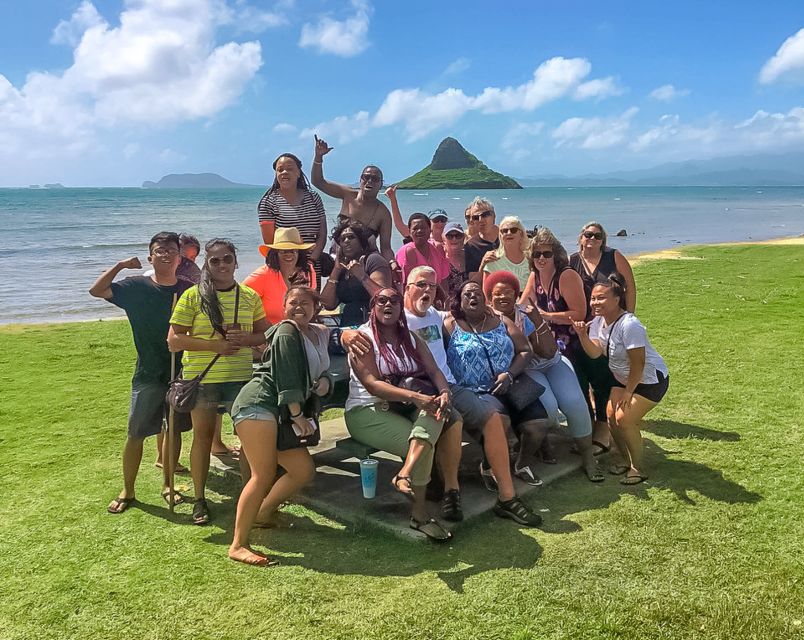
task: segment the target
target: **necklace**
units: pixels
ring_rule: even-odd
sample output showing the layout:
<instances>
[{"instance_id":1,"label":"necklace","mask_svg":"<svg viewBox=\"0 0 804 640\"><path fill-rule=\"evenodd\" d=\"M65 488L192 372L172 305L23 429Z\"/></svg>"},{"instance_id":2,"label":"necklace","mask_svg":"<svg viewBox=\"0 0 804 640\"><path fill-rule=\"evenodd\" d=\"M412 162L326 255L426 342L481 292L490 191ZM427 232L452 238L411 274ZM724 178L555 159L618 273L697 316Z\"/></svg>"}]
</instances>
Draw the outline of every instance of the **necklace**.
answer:
<instances>
[{"instance_id":1,"label":"necklace","mask_svg":"<svg viewBox=\"0 0 804 640\"><path fill-rule=\"evenodd\" d=\"M483 333L483 330L485 326L486 319L487 317L485 313L484 312L483 320L480 326L480 330L479 330L467 319L467 323L474 332L474 333L478 334L479 333Z\"/></svg>"}]
</instances>

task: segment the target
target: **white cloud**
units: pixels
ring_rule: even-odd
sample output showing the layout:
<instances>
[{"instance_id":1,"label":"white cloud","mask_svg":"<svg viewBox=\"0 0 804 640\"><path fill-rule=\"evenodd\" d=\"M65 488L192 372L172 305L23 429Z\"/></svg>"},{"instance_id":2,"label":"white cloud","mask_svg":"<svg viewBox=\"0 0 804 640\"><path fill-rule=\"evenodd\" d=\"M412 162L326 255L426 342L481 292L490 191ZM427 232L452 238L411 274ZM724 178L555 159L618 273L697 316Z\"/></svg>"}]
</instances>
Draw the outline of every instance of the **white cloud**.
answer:
<instances>
[{"instance_id":1,"label":"white cloud","mask_svg":"<svg viewBox=\"0 0 804 640\"><path fill-rule=\"evenodd\" d=\"M297 127L289 123L279 123L273 127L273 132L280 134L291 134L297 132Z\"/></svg>"},{"instance_id":2,"label":"white cloud","mask_svg":"<svg viewBox=\"0 0 804 640\"><path fill-rule=\"evenodd\" d=\"M619 86L615 78L611 76L601 79L596 79L580 84L575 90L573 97L577 100L585 100L593 98L599 100L614 96L622 95L626 90Z\"/></svg>"},{"instance_id":3,"label":"white cloud","mask_svg":"<svg viewBox=\"0 0 804 640\"><path fill-rule=\"evenodd\" d=\"M677 89L673 84L665 84L655 89L650 93L650 97L659 101L669 102L677 98L686 96L690 94L689 89Z\"/></svg>"},{"instance_id":4,"label":"white cloud","mask_svg":"<svg viewBox=\"0 0 804 640\"><path fill-rule=\"evenodd\" d=\"M502 150L509 160L515 162L519 162L532 155L532 151L534 144L533 138L539 137L544 128L544 122L519 122L510 127L503 137L500 145Z\"/></svg>"},{"instance_id":5,"label":"white cloud","mask_svg":"<svg viewBox=\"0 0 804 640\"><path fill-rule=\"evenodd\" d=\"M465 57L459 57L447 66L444 71L442 75L456 75L461 73L469 69L471 65L470 59Z\"/></svg>"},{"instance_id":6,"label":"white cloud","mask_svg":"<svg viewBox=\"0 0 804 640\"><path fill-rule=\"evenodd\" d=\"M170 148L164 148L157 154L157 160L162 164L168 166L174 166L183 163L187 158L186 156Z\"/></svg>"},{"instance_id":7,"label":"white cloud","mask_svg":"<svg viewBox=\"0 0 804 640\"><path fill-rule=\"evenodd\" d=\"M225 5L222 8L223 21L236 25L239 32L248 32L259 33L268 29L285 25L289 22L287 15L294 3L286 0L277 3L272 10L263 10L250 5L244 0L237 0L232 8Z\"/></svg>"},{"instance_id":8,"label":"white cloud","mask_svg":"<svg viewBox=\"0 0 804 640\"><path fill-rule=\"evenodd\" d=\"M804 81L804 27L795 34L786 39L774 56L765 63L760 71L759 80L761 84L771 84L783 77L789 80Z\"/></svg>"},{"instance_id":9,"label":"white cloud","mask_svg":"<svg viewBox=\"0 0 804 640\"><path fill-rule=\"evenodd\" d=\"M751 117L735 123L730 123L717 118L710 118L707 122L699 124L684 123L678 115L668 114L661 117L657 125L650 128L639 135L630 143L629 148L638 153L646 152L669 159L760 153L775 153L798 149L804 144L804 107L795 107L785 113L759 110Z\"/></svg>"},{"instance_id":10,"label":"white cloud","mask_svg":"<svg viewBox=\"0 0 804 640\"><path fill-rule=\"evenodd\" d=\"M316 135L330 143L345 144L363 136L369 131L371 125L368 111L361 111L351 116L341 116L327 122L323 122L310 128L303 129L298 138L311 140Z\"/></svg>"},{"instance_id":11,"label":"white cloud","mask_svg":"<svg viewBox=\"0 0 804 640\"><path fill-rule=\"evenodd\" d=\"M234 102L262 64L260 43L256 42L215 44L216 29L228 19L221 0L126 0L117 27L104 20L90 2L83 1L69 21L62 21L53 33L54 42L75 42L73 65L60 74L31 72L19 90L0 74L0 137L6 153L29 158L76 155L99 147L98 136L101 131L116 125L161 125L213 116Z\"/></svg>"},{"instance_id":12,"label":"white cloud","mask_svg":"<svg viewBox=\"0 0 804 640\"><path fill-rule=\"evenodd\" d=\"M373 10L370 4L364 0L352 0L351 4L355 14L344 20L339 21L326 16L322 17L316 24L307 23L303 25L299 42L299 47L316 49L320 53L334 54L343 57L353 57L365 50L369 46L368 33L370 18Z\"/></svg>"},{"instance_id":13,"label":"white cloud","mask_svg":"<svg viewBox=\"0 0 804 640\"><path fill-rule=\"evenodd\" d=\"M123 155L126 159L130 159L138 154L140 150L140 145L137 143L127 143L123 149Z\"/></svg>"},{"instance_id":14,"label":"white cloud","mask_svg":"<svg viewBox=\"0 0 804 640\"><path fill-rule=\"evenodd\" d=\"M591 73L591 64L583 58L570 59L555 57L544 62L534 71L532 79L520 85L505 87L488 87L475 96L465 94L462 89L450 88L436 94L430 94L418 88L410 89L395 89L388 94L371 120L371 127L382 127L400 124L404 126L409 142L417 140L436 130L453 124L469 111L478 111L485 114L519 111L532 111L551 101L567 96L573 96L578 99L577 91L582 82ZM591 81L583 84L592 85L580 92L584 97L599 97L612 90L615 85L612 79L606 78L599 82ZM355 116L340 116L337 121L342 122ZM317 126L327 126L327 122Z\"/></svg>"},{"instance_id":15,"label":"white cloud","mask_svg":"<svg viewBox=\"0 0 804 640\"><path fill-rule=\"evenodd\" d=\"M88 0L84 0L69 20L61 20L54 30L51 39L51 43L56 44L65 44L73 47L79 43L84 32L91 27L97 26L103 24L104 20L97 11L94 5Z\"/></svg>"},{"instance_id":16,"label":"white cloud","mask_svg":"<svg viewBox=\"0 0 804 640\"><path fill-rule=\"evenodd\" d=\"M576 117L565 120L552 132L552 136L556 141L556 147L573 146L589 150L603 149L615 146L625 141L630 127L631 121L638 111L637 107L631 107L620 115L612 118L603 118L599 117L587 118Z\"/></svg>"}]
</instances>

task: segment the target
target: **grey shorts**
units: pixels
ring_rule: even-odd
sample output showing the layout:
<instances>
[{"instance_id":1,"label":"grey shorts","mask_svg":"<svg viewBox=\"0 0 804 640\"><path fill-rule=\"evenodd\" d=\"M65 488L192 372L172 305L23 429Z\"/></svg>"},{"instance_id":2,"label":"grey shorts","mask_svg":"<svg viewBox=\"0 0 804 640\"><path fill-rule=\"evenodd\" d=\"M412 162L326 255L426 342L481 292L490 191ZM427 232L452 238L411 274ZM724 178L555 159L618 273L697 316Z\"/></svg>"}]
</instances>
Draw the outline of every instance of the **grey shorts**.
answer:
<instances>
[{"instance_id":1,"label":"grey shorts","mask_svg":"<svg viewBox=\"0 0 804 640\"><path fill-rule=\"evenodd\" d=\"M166 422L169 408L165 398L168 388L167 382L132 382L132 387L128 425L128 437L140 439L159 434ZM186 432L192 429L190 414L174 413L174 429L179 432Z\"/></svg>"},{"instance_id":2,"label":"grey shorts","mask_svg":"<svg viewBox=\"0 0 804 640\"><path fill-rule=\"evenodd\" d=\"M495 414L508 414L507 409L500 400L491 394L475 392L467 388L453 383L450 387L453 407L462 415L464 427L469 435L476 439L481 436L486 422Z\"/></svg>"},{"instance_id":3,"label":"grey shorts","mask_svg":"<svg viewBox=\"0 0 804 640\"><path fill-rule=\"evenodd\" d=\"M198 409L224 409L227 414L231 412L232 405L238 394L247 381L235 381L237 382L205 383L199 384L199 391L195 408Z\"/></svg>"}]
</instances>

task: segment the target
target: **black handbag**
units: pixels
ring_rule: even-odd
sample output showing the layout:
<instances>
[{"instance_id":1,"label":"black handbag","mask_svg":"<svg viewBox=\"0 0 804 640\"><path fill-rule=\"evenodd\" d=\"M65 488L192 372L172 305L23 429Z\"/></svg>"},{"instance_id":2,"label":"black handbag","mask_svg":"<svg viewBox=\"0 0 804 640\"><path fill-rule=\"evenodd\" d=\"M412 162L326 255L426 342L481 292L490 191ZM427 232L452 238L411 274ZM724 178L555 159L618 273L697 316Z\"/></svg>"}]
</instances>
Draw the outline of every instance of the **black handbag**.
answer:
<instances>
[{"instance_id":1,"label":"black handbag","mask_svg":"<svg viewBox=\"0 0 804 640\"><path fill-rule=\"evenodd\" d=\"M540 397L545 392L545 387L524 373L520 373L513 381L511 386L508 391L499 396L503 401L517 411L522 410ZM478 336L478 340L484 352L490 371L492 379L496 378L494 368L489 354L482 340L472 326L467 322L474 335ZM501 318L500 322L504 322Z\"/></svg>"},{"instance_id":2,"label":"black handbag","mask_svg":"<svg viewBox=\"0 0 804 640\"><path fill-rule=\"evenodd\" d=\"M307 374L307 386L310 391L310 396L302 403L301 410L305 417L315 422L318 426L313 433L307 436L298 436L293 429L293 422L287 405L282 405L279 409L279 418L277 434L277 450L284 451L302 447L310 447L318 445L320 441L320 430L321 398L312 390L313 386L307 362L307 355L304 350L303 339L297 327L293 324L296 330L300 347L299 361L304 363Z\"/></svg>"},{"instance_id":3,"label":"black handbag","mask_svg":"<svg viewBox=\"0 0 804 640\"><path fill-rule=\"evenodd\" d=\"M385 380L396 387L429 396L436 396L440 395L437 388L428 377L409 376L403 377L393 376ZM412 413L416 406L411 402L388 401L389 410L401 415L406 416Z\"/></svg>"},{"instance_id":4,"label":"black handbag","mask_svg":"<svg viewBox=\"0 0 804 640\"><path fill-rule=\"evenodd\" d=\"M203 371L198 375L193 378L189 379L178 378L171 381L166 396L166 400L176 413L190 413L196 404L201 382L215 363L220 358L220 354L216 354ZM239 302L240 294L240 285L236 284L235 301L234 324L238 321Z\"/></svg>"}]
</instances>

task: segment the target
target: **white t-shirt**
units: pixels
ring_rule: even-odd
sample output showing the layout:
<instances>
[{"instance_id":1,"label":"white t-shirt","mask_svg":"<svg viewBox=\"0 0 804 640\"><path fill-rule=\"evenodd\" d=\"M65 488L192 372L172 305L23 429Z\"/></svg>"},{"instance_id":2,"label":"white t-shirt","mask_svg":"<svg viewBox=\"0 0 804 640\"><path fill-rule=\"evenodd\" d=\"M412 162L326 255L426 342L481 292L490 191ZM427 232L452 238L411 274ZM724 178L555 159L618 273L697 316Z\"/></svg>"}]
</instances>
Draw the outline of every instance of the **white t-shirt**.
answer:
<instances>
[{"instance_id":1,"label":"white t-shirt","mask_svg":"<svg viewBox=\"0 0 804 640\"><path fill-rule=\"evenodd\" d=\"M668 370L662 358L649 342L645 328L639 320L631 313L626 312L614 323L612 331L601 316L595 316L589 328L589 338L597 340L609 357L609 367L616 379L623 384L627 383L630 367L627 351L632 349L645 348L645 364L640 384L654 384L658 382L657 371L661 371L666 378L668 374Z\"/></svg>"},{"instance_id":2,"label":"white t-shirt","mask_svg":"<svg viewBox=\"0 0 804 640\"><path fill-rule=\"evenodd\" d=\"M417 371L419 365L407 358L401 359L392 352L393 356L396 360L393 372L381 357L369 323L365 323L356 329L367 336L372 343L374 351L376 365L381 377L404 372L411 374ZM354 372L354 368L350 367L349 394L345 406L346 411L356 407L374 404L383 400L370 394Z\"/></svg>"},{"instance_id":3,"label":"white t-shirt","mask_svg":"<svg viewBox=\"0 0 804 640\"><path fill-rule=\"evenodd\" d=\"M417 335L421 340L427 344L437 366L450 384L455 384L456 381L449 368L443 340L443 326L447 312L439 311L430 307L422 318L405 309L405 314L408 326L411 332Z\"/></svg>"}]
</instances>

